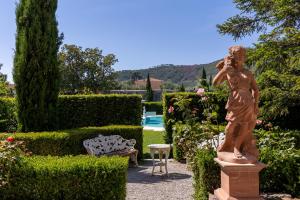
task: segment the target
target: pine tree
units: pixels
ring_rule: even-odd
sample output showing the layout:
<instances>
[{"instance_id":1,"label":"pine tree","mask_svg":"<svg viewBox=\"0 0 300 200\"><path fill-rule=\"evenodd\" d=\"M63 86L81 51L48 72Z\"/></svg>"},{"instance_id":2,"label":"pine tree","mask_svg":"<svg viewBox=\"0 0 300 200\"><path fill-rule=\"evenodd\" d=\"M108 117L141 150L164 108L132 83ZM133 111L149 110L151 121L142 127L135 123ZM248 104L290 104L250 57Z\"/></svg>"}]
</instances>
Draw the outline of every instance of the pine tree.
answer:
<instances>
[{"instance_id":1,"label":"pine tree","mask_svg":"<svg viewBox=\"0 0 300 200\"><path fill-rule=\"evenodd\" d=\"M150 77L149 72L147 76L146 91L146 101L153 101L153 91L151 85Z\"/></svg>"},{"instance_id":2,"label":"pine tree","mask_svg":"<svg viewBox=\"0 0 300 200\"><path fill-rule=\"evenodd\" d=\"M55 123L55 110L57 102L59 89L59 74L57 54L59 46L61 41L58 35L57 23L55 14L57 7L57 0L49 0L45 1L37 0L20 0L16 9L16 22L17 26L16 45L16 50L15 54L13 76L16 87L18 109L19 131L39 131L52 129Z\"/></svg>"}]
</instances>

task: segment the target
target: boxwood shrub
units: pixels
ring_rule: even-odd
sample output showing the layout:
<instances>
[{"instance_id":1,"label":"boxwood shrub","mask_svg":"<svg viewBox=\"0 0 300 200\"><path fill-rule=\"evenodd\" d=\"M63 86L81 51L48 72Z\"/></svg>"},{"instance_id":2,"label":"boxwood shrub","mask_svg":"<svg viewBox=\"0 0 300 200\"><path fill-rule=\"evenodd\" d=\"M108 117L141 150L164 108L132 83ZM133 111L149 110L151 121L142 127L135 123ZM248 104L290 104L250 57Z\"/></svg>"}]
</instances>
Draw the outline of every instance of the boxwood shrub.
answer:
<instances>
[{"instance_id":1,"label":"boxwood shrub","mask_svg":"<svg viewBox=\"0 0 300 200\"><path fill-rule=\"evenodd\" d=\"M203 149L199 149L196 154L192 167L194 175L194 190L195 188L194 199L197 200L208 200L208 194L211 193L213 194L215 189L219 188L220 186L220 168L216 162L215 163L214 158L218 156L217 155L215 151L211 150Z\"/></svg>"},{"instance_id":2,"label":"boxwood shrub","mask_svg":"<svg viewBox=\"0 0 300 200\"><path fill-rule=\"evenodd\" d=\"M135 139L137 143L136 143L135 147L139 152L138 157L142 159L143 151L143 130L141 126L117 125L112 126L94 127L90 127L71 129L62 131L46 132L21 133L17 133L14 135L15 139L20 140L25 142L27 148L35 155L50 155L55 156L72 155L85 154L87 153L83 145L83 140L95 137L99 134L106 135L119 135L126 139ZM6 138L6 134L2 134L1 138Z\"/></svg>"},{"instance_id":3,"label":"boxwood shrub","mask_svg":"<svg viewBox=\"0 0 300 200\"><path fill-rule=\"evenodd\" d=\"M23 158L24 160L21 165L14 168L8 184L4 187L0 188L0 193L1 199L13 199L17 200L30 199L48 200L49 199L63 199L67 200L84 199L122 200L125 200L126 192L126 182L128 163L128 159L119 157L103 157L99 158L92 156L81 156L52 157L48 156L36 156Z\"/></svg>"},{"instance_id":4,"label":"boxwood shrub","mask_svg":"<svg viewBox=\"0 0 300 200\"><path fill-rule=\"evenodd\" d=\"M157 115L162 115L163 113L163 109L162 102L144 102L143 101L142 106L145 107L146 111L149 112L156 112Z\"/></svg>"}]
</instances>

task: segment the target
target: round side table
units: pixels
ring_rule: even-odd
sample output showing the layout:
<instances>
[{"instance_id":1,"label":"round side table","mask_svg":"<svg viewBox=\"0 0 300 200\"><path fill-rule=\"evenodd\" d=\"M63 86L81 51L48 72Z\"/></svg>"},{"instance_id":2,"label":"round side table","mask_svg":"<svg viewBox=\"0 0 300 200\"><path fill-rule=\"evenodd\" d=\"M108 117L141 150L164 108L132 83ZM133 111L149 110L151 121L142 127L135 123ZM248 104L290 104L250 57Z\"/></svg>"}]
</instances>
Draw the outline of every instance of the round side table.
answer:
<instances>
[{"instance_id":1,"label":"round side table","mask_svg":"<svg viewBox=\"0 0 300 200\"><path fill-rule=\"evenodd\" d=\"M166 175L168 176L167 163L171 148L169 144L152 144L148 145L152 159L153 163L152 176L154 173L155 166L160 166L160 172L162 172L162 166L165 166ZM158 153L159 157L159 162L155 162L154 157L155 153ZM162 161L163 155L164 153L165 155L165 162Z\"/></svg>"}]
</instances>

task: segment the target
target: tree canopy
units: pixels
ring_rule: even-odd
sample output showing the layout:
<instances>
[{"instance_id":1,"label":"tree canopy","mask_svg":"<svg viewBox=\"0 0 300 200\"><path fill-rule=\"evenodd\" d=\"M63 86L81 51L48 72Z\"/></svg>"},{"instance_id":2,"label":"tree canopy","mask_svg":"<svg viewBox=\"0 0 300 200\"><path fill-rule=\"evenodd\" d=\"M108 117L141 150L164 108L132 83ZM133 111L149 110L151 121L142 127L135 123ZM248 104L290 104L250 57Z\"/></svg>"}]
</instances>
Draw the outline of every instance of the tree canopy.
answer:
<instances>
[{"instance_id":1,"label":"tree canopy","mask_svg":"<svg viewBox=\"0 0 300 200\"><path fill-rule=\"evenodd\" d=\"M115 54L109 54L104 56L102 52L99 48L90 48L82 49L82 47L74 45L69 45L65 44L61 49L59 53L60 66L61 76L61 83L60 87L62 93L72 94L85 92L98 93L99 91L103 91L117 88L118 83L116 82L117 75L112 67L117 61Z\"/></svg>"},{"instance_id":2,"label":"tree canopy","mask_svg":"<svg viewBox=\"0 0 300 200\"><path fill-rule=\"evenodd\" d=\"M258 83L260 87L261 96L262 116L267 120L273 121L280 125L287 127L293 127L300 126L295 122L300 120L294 111L300 108L300 16L300 0L295 0L234 0L235 5L242 12L239 14L230 18L222 24L216 26L221 34L229 34L236 40L256 32L261 33L257 44L252 48L248 50L248 57L247 64L255 68L258 79Z\"/></svg>"}]
</instances>

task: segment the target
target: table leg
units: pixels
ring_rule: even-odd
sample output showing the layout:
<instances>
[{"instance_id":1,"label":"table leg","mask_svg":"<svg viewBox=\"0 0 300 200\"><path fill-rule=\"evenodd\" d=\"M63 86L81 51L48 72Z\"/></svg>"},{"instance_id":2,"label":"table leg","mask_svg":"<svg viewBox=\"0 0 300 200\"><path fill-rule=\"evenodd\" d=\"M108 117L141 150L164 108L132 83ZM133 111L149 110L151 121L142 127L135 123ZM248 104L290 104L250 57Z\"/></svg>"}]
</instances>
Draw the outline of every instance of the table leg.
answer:
<instances>
[{"instance_id":1,"label":"table leg","mask_svg":"<svg viewBox=\"0 0 300 200\"><path fill-rule=\"evenodd\" d=\"M169 154L168 150L166 153L165 151L165 165L166 175L168 176L167 164L169 155Z\"/></svg>"},{"instance_id":2,"label":"table leg","mask_svg":"<svg viewBox=\"0 0 300 200\"><path fill-rule=\"evenodd\" d=\"M161 151L159 151L159 155L160 165L160 172L162 172L162 160L163 152Z\"/></svg>"},{"instance_id":3,"label":"table leg","mask_svg":"<svg viewBox=\"0 0 300 200\"><path fill-rule=\"evenodd\" d=\"M154 174L155 162L154 157L154 153L155 152L151 151L150 152L152 159L153 165L152 172L152 176Z\"/></svg>"}]
</instances>

